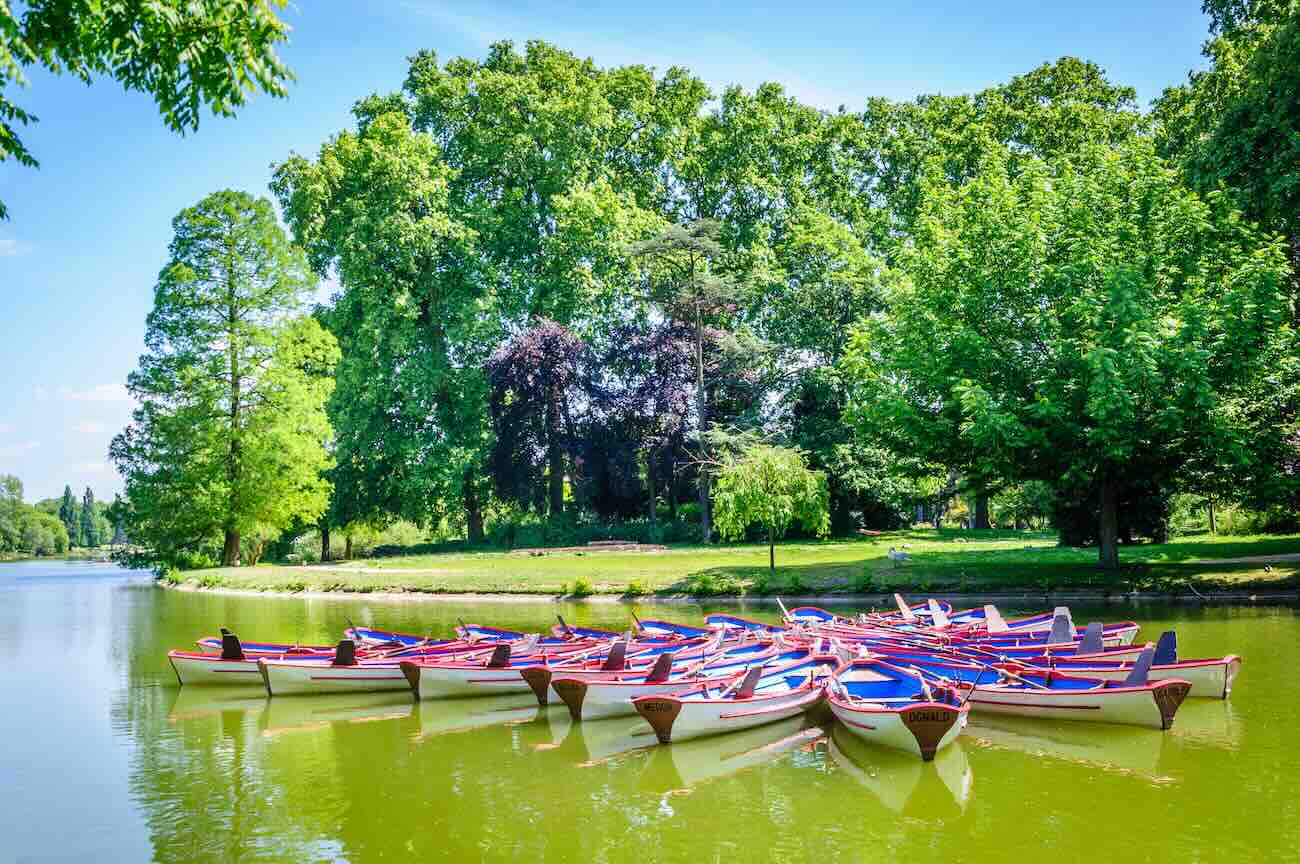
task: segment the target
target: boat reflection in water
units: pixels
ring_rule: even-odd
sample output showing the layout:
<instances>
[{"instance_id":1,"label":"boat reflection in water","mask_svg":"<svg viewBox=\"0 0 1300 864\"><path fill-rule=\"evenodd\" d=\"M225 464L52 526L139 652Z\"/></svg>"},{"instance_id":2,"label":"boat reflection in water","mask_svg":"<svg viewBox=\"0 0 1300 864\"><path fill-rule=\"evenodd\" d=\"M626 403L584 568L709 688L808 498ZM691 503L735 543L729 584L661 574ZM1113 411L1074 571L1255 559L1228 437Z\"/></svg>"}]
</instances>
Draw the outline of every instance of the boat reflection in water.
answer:
<instances>
[{"instance_id":1,"label":"boat reflection in water","mask_svg":"<svg viewBox=\"0 0 1300 864\"><path fill-rule=\"evenodd\" d=\"M822 727L810 724L802 716L725 735L693 739L656 747L639 779L639 787L646 791L661 793L690 788L699 784L772 762L793 751L809 750L826 735ZM652 734L650 744L655 742Z\"/></svg>"},{"instance_id":2,"label":"boat reflection in water","mask_svg":"<svg viewBox=\"0 0 1300 864\"><path fill-rule=\"evenodd\" d=\"M870 745L837 724L833 726L827 740L828 753L835 766L868 790L888 809L895 813L930 819L959 814L964 811L972 793L973 773L963 747L970 745L962 736L937 753L932 762L923 762L911 754Z\"/></svg>"},{"instance_id":3,"label":"boat reflection in water","mask_svg":"<svg viewBox=\"0 0 1300 864\"><path fill-rule=\"evenodd\" d=\"M524 736L530 739L536 737L542 729L549 730L544 734L548 740L561 738L568 725L567 709L562 706L539 706L536 697L529 694L505 694L473 698L447 699L416 702L413 707L418 720L417 741L429 739L444 735L462 733L499 725L512 725L521 727L533 727L534 731Z\"/></svg>"},{"instance_id":4,"label":"boat reflection in water","mask_svg":"<svg viewBox=\"0 0 1300 864\"><path fill-rule=\"evenodd\" d=\"M265 711L269 701L264 692L248 688L192 687L174 689L167 717L168 722L173 725L232 713L240 716L255 717Z\"/></svg>"},{"instance_id":5,"label":"boat reflection in water","mask_svg":"<svg viewBox=\"0 0 1300 864\"><path fill-rule=\"evenodd\" d=\"M263 716L263 733L269 735L322 729L336 723L369 723L410 718L415 710L409 693L379 693L333 694L318 696L286 696L269 699L267 708Z\"/></svg>"},{"instance_id":6,"label":"boat reflection in water","mask_svg":"<svg viewBox=\"0 0 1300 864\"><path fill-rule=\"evenodd\" d=\"M1074 727L1027 718L1000 716L977 715L968 727L966 737L969 746L1015 751L1040 759L1053 759L1104 770L1135 775L1160 782L1167 780L1159 771L1160 756L1167 745L1167 737L1159 732L1132 727L1099 724L1089 727L1086 735L1078 734Z\"/></svg>"}]
</instances>

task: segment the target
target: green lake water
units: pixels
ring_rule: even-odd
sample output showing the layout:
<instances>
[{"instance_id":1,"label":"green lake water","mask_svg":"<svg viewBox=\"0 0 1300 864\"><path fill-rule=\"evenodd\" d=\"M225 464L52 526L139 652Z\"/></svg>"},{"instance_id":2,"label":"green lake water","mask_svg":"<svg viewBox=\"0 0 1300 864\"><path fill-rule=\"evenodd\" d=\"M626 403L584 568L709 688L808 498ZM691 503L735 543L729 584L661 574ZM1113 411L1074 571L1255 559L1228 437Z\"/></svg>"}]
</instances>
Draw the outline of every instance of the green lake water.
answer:
<instances>
[{"instance_id":1,"label":"green lake water","mask_svg":"<svg viewBox=\"0 0 1300 864\"><path fill-rule=\"evenodd\" d=\"M232 596L160 590L146 577L91 563L0 564L0 693L0 861L439 861L722 862L781 861L1287 861L1300 859L1300 740L1294 715L1300 704L1300 622L1293 608L1075 607L1076 618L1137 619L1147 639L1176 626L1184 657L1240 653L1246 660L1230 701L1188 700L1170 732L976 716L960 741L931 764L865 746L824 718L788 722L734 735L658 747L638 717L572 724L562 704L539 710L531 696L416 703L407 695L266 698L260 690L179 689L164 652L226 625L248 639L329 641L351 620L399 630L448 634L457 618L518 628L548 627L558 610L571 622L625 629L629 611L620 604L454 603ZM641 609L641 614L692 622L711 607L675 604ZM774 610L759 605L741 613L775 621Z\"/></svg>"}]
</instances>

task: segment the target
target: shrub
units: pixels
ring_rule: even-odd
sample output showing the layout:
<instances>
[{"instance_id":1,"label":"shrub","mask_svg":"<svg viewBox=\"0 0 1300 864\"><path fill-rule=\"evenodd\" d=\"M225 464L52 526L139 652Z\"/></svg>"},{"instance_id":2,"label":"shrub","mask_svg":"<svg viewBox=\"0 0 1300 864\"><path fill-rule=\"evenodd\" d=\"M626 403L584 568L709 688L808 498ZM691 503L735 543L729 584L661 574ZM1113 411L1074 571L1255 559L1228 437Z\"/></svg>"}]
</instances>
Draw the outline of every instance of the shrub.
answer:
<instances>
[{"instance_id":1,"label":"shrub","mask_svg":"<svg viewBox=\"0 0 1300 864\"><path fill-rule=\"evenodd\" d=\"M221 574L208 572L201 575L198 580L198 584L203 588L213 588L221 586L225 582L224 578Z\"/></svg>"},{"instance_id":2,"label":"shrub","mask_svg":"<svg viewBox=\"0 0 1300 864\"><path fill-rule=\"evenodd\" d=\"M594 587L590 581L584 577L576 577L572 587L571 596L577 598L588 597L595 593Z\"/></svg>"},{"instance_id":3,"label":"shrub","mask_svg":"<svg viewBox=\"0 0 1300 864\"><path fill-rule=\"evenodd\" d=\"M628 585L625 592L625 596L633 597L647 595L649 592L640 580L631 580Z\"/></svg>"}]
</instances>

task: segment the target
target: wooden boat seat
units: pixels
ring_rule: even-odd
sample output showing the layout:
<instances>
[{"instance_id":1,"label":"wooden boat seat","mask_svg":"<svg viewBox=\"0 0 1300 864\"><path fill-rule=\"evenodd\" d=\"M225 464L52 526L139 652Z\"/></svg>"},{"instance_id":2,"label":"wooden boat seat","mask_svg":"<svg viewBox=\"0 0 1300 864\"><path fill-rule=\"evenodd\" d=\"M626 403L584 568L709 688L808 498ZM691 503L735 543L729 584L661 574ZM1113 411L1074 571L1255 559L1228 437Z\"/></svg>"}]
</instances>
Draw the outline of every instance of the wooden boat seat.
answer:
<instances>
[{"instance_id":1,"label":"wooden boat seat","mask_svg":"<svg viewBox=\"0 0 1300 864\"><path fill-rule=\"evenodd\" d=\"M238 661L246 659L239 638L232 632L222 627L222 646L221 659Z\"/></svg>"},{"instance_id":2,"label":"wooden boat seat","mask_svg":"<svg viewBox=\"0 0 1300 864\"><path fill-rule=\"evenodd\" d=\"M511 650L510 645L506 643L499 643L494 647L493 651L486 664L486 668L504 668L508 666L510 662Z\"/></svg>"},{"instance_id":3,"label":"wooden boat seat","mask_svg":"<svg viewBox=\"0 0 1300 864\"><path fill-rule=\"evenodd\" d=\"M336 667L347 666L353 666L357 664L355 642L350 639L341 639L337 646L331 665Z\"/></svg>"}]
</instances>

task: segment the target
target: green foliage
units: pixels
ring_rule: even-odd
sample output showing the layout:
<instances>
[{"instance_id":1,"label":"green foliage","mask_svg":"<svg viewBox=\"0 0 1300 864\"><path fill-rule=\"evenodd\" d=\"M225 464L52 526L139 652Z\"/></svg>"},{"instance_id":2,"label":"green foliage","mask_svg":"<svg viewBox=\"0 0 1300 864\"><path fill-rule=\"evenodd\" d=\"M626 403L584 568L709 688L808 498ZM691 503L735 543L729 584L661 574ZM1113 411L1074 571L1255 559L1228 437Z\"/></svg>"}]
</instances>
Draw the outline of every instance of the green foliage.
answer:
<instances>
[{"instance_id":1,"label":"green foliage","mask_svg":"<svg viewBox=\"0 0 1300 864\"><path fill-rule=\"evenodd\" d=\"M1157 486L1170 485L1205 463L1229 467L1251 458L1240 409L1261 373L1286 311L1280 289L1288 269L1281 248L1244 222L1221 194L1201 198L1184 190L1144 143L1116 150L1090 149L1057 163L1023 159L1014 173L1005 158L991 153L974 179L956 188L941 182L929 183L914 243L905 260L906 277L891 288L887 313L866 321L851 343L844 370L855 382L853 413L864 433L878 436L896 450L954 465L977 476L1036 479L1100 496L1103 534L1123 478L1139 477ZM1114 544L1101 543L1101 555L1113 565Z\"/></svg>"},{"instance_id":2,"label":"green foliage","mask_svg":"<svg viewBox=\"0 0 1300 864\"><path fill-rule=\"evenodd\" d=\"M20 5L22 16L12 14L8 0L0 0L0 162L10 158L33 168L38 163L18 135L16 127L29 125L37 119L4 96L8 83L26 84L25 67L38 65L55 74L69 72L89 85L98 76L111 76L127 88L152 95L167 126L180 133L197 128L205 104L216 115L229 116L257 90L284 97L291 74L274 53L276 44L287 39L288 28L274 13L285 0L155 0L149 3L88 3L63 0L30 0ZM7 214L0 201L0 220Z\"/></svg>"},{"instance_id":3,"label":"green foliage","mask_svg":"<svg viewBox=\"0 0 1300 864\"><path fill-rule=\"evenodd\" d=\"M170 259L160 274L146 332L146 352L127 385L140 404L129 427L114 439L110 453L126 482L124 520L133 541L152 550L157 561L178 562L187 554L208 554L224 537L223 563L229 566L241 558L241 535L251 542L242 552L245 563L256 563L265 541L298 519L313 521L326 506L329 486L322 473L331 465L325 446L331 431L322 406L335 385L331 374L338 355L336 342L314 319L295 316L311 286L301 254L288 245L268 200L228 191L215 193L175 217Z\"/></svg>"},{"instance_id":4,"label":"green foliage","mask_svg":"<svg viewBox=\"0 0 1300 864\"><path fill-rule=\"evenodd\" d=\"M584 577L576 577L571 588L567 593L574 598L582 598L590 596L596 592L592 582Z\"/></svg>"},{"instance_id":5,"label":"green foliage","mask_svg":"<svg viewBox=\"0 0 1300 864\"><path fill-rule=\"evenodd\" d=\"M644 596L650 593L642 581L637 579L629 580L623 596L632 597Z\"/></svg>"},{"instance_id":6,"label":"green foliage","mask_svg":"<svg viewBox=\"0 0 1300 864\"><path fill-rule=\"evenodd\" d=\"M770 546L785 534L790 525L797 522L810 532L819 536L825 535L829 528L829 506L825 474L808 469L803 455L797 451L765 444L748 445L737 455L725 454L717 475L713 503L714 515L719 532L725 539L740 539L752 523L763 526Z\"/></svg>"},{"instance_id":7,"label":"green foliage","mask_svg":"<svg viewBox=\"0 0 1300 864\"><path fill-rule=\"evenodd\" d=\"M58 511L58 516L65 529L65 534L73 545L79 545L79 528L80 518L77 503L70 486L66 485Z\"/></svg>"},{"instance_id":8,"label":"green foliage","mask_svg":"<svg viewBox=\"0 0 1300 864\"><path fill-rule=\"evenodd\" d=\"M102 542L99 533L99 526L96 520L96 504L92 489L88 486L85 490L80 511L78 529L79 546L92 547L98 546Z\"/></svg>"}]
</instances>

